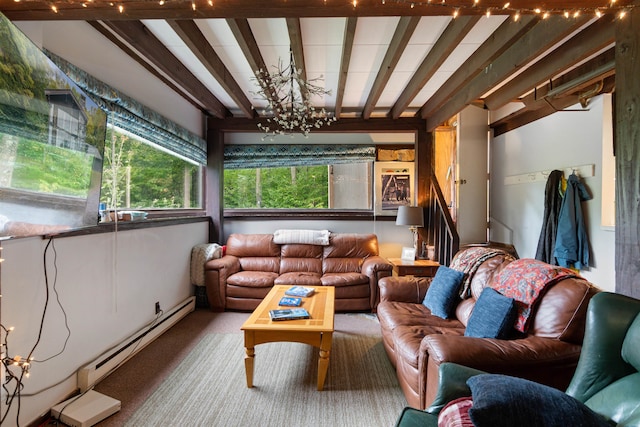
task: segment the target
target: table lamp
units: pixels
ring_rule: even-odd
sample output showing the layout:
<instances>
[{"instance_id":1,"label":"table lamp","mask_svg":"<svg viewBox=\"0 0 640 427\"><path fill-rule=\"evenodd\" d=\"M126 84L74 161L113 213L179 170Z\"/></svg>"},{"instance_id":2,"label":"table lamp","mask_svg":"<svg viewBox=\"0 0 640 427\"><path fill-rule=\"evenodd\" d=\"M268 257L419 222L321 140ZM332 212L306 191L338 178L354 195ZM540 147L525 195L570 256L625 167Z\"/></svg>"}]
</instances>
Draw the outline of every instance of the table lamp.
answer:
<instances>
[{"instance_id":1,"label":"table lamp","mask_svg":"<svg viewBox=\"0 0 640 427\"><path fill-rule=\"evenodd\" d=\"M413 234L413 246L417 255L417 243L418 237L417 232L417 228L424 226L423 217L423 208L418 206L399 206L396 221L396 225L408 226Z\"/></svg>"}]
</instances>

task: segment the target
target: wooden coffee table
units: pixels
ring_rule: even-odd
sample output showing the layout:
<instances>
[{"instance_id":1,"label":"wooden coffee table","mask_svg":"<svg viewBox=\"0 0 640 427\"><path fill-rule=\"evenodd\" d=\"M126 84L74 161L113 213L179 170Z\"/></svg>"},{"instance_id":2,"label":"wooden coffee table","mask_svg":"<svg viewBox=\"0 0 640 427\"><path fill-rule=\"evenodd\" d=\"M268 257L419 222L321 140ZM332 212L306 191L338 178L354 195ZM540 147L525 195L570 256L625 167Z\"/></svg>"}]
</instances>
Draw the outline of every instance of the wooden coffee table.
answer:
<instances>
[{"instance_id":1,"label":"wooden coffee table","mask_svg":"<svg viewBox=\"0 0 640 427\"><path fill-rule=\"evenodd\" d=\"M253 379L255 351L255 345L272 342L298 342L311 345L320 349L319 355L317 389L322 391L328 370L334 327L334 307L335 291L334 287L314 287L316 291L311 297L304 298L301 307L306 308L310 315L309 319L277 321L272 321L269 316L269 310L288 307L279 307L278 302L284 296L284 292L292 286L276 285L272 289L241 327L244 332L245 364L247 387L253 387Z\"/></svg>"}]
</instances>

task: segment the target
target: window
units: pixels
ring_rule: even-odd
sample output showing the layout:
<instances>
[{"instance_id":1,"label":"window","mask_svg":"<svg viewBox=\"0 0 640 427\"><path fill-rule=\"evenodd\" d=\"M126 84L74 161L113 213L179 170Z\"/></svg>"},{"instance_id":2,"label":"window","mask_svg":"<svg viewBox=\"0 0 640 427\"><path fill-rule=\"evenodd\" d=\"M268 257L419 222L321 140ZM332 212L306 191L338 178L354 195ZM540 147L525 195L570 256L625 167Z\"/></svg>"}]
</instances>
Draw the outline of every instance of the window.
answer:
<instances>
[{"instance_id":1,"label":"window","mask_svg":"<svg viewBox=\"0 0 640 427\"><path fill-rule=\"evenodd\" d=\"M102 185L100 200L109 209L185 209L201 207L201 167L195 161L190 161L139 137L114 126L109 126L106 139Z\"/></svg>"},{"instance_id":2,"label":"window","mask_svg":"<svg viewBox=\"0 0 640 427\"><path fill-rule=\"evenodd\" d=\"M359 162L357 163L343 163L331 165L300 166L242 169L224 169L224 209L327 209L372 210L372 162Z\"/></svg>"},{"instance_id":3,"label":"window","mask_svg":"<svg viewBox=\"0 0 640 427\"><path fill-rule=\"evenodd\" d=\"M0 236L25 236L43 234L97 223L100 180L106 124L106 113L72 82L34 45L0 13L0 118Z\"/></svg>"}]
</instances>

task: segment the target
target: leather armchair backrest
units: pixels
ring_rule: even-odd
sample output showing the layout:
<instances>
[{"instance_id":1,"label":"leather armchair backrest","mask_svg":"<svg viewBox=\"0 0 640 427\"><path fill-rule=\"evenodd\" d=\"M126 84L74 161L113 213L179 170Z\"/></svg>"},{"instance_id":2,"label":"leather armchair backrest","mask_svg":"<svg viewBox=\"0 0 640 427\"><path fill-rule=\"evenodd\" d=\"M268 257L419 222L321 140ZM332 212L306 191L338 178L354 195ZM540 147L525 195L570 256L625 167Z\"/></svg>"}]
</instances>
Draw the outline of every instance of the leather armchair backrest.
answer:
<instances>
[{"instance_id":1,"label":"leather armchair backrest","mask_svg":"<svg viewBox=\"0 0 640 427\"><path fill-rule=\"evenodd\" d=\"M640 313L640 300L635 299L619 294L607 292L600 292L591 299L587 312L586 329L582 350L576 371L566 393L581 401L585 402L597 393L619 379L638 372L636 367L632 366L623 359L622 352L623 344L631 326ZM637 342L633 343L638 352Z\"/></svg>"}]
</instances>

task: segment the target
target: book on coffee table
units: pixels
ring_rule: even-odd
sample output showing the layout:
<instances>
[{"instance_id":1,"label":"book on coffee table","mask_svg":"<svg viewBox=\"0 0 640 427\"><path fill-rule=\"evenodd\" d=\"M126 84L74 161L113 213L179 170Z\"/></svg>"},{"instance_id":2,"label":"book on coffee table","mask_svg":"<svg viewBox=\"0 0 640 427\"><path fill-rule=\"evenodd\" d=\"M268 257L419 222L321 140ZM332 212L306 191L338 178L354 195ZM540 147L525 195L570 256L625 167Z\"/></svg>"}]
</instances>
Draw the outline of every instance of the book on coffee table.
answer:
<instances>
[{"instance_id":1,"label":"book on coffee table","mask_svg":"<svg viewBox=\"0 0 640 427\"><path fill-rule=\"evenodd\" d=\"M297 297L307 297L312 295L315 291L315 289L310 287L297 286L293 286L285 291L285 295Z\"/></svg>"},{"instance_id":2,"label":"book on coffee table","mask_svg":"<svg viewBox=\"0 0 640 427\"><path fill-rule=\"evenodd\" d=\"M307 310L303 308L294 308L290 309L278 309L270 310L269 313L271 320L276 321L287 320L306 319L310 317L310 316Z\"/></svg>"},{"instance_id":3,"label":"book on coffee table","mask_svg":"<svg viewBox=\"0 0 640 427\"><path fill-rule=\"evenodd\" d=\"M298 297L290 297L286 296L281 298L278 305L281 306L289 306L296 307L300 306L302 302L302 298Z\"/></svg>"}]
</instances>

